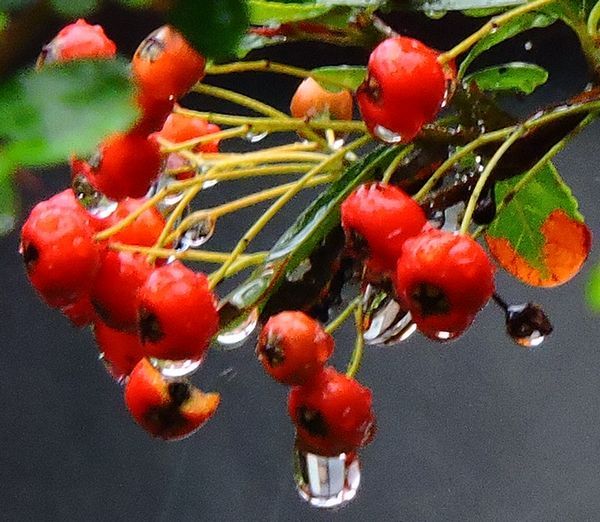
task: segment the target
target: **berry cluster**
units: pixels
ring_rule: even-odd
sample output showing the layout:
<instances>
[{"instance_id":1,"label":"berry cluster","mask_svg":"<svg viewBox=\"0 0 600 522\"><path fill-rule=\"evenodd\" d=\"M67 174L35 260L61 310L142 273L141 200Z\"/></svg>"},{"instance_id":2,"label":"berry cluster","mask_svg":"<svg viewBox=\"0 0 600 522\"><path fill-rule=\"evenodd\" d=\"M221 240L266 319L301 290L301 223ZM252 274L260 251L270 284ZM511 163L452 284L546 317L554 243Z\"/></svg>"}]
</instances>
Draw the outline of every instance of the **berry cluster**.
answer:
<instances>
[{"instance_id":1,"label":"berry cluster","mask_svg":"<svg viewBox=\"0 0 600 522\"><path fill-rule=\"evenodd\" d=\"M469 236L433 228L427 221L423 210L413 199L400 189L380 182L360 186L341 204L342 222L346 235L348 247L354 255L364 259L367 270L365 276L367 280L380 283L385 279L392 279L398 300L405 309L410 312L413 321L425 336L438 340L448 340L462 334L472 322L477 312L483 308L494 292L494 269L482 247Z\"/></svg>"},{"instance_id":2,"label":"berry cluster","mask_svg":"<svg viewBox=\"0 0 600 522\"><path fill-rule=\"evenodd\" d=\"M89 161L71 158L71 170L77 193L68 189L35 206L23 226L20 250L32 285L49 305L59 309L77 326L92 325L98 346L113 376L119 381L126 381L125 401L135 420L152 435L168 439L186 436L206 421L217 409L219 394L204 394L183 380L168 381L149 363L176 368L186 361L195 366L201 362L218 327L216 299L204 274L195 272L178 261L154 263L141 253L121 248L126 246L149 247L159 243L166 219L155 207L146 205L146 194L158 177L164 160L160 151L160 137L176 143L218 132L219 128L198 119L181 117L171 111L177 98L184 94L203 76L204 61L173 28L166 26L152 33L136 52L131 66L143 115L130 131L109 136L99 145L97 152ZM45 47L38 61L39 66L78 59L115 57L115 46L100 28L79 20L65 28ZM91 189L115 201L108 215L88 210L86 206ZM99 240L96 234L120 223L135 212L136 218L105 240ZM203 150L217 151L219 140L200 145ZM93 187L86 192L81 185Z\"/></svg>"},{"instance_id":3,"label":"berry cluster","mask_svg":"<svg viewBox=\"0 0 600 522\"><path fill-rule=\"evenodd\" d=\"M332 456L355 451L370 441L374 428L371 391L353 379L326 365L334 350L334 340L317 321L300 311L286 311L273 316L265 324L260 334L256 350L257 355L267 373L278 382L292 386L288 398L288 412L296 428L298 444L306 450L319 455Z\"/></svg>"}]
</instances>

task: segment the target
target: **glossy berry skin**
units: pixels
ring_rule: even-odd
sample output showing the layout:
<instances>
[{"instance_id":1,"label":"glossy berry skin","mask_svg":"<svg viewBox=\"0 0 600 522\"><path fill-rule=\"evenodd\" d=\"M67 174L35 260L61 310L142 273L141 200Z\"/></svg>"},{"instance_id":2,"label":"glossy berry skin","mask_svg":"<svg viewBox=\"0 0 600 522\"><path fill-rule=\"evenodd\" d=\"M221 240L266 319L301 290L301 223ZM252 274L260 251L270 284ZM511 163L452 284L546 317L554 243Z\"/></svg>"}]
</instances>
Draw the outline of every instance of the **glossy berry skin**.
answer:
<instances>
[{"instance_id":1,"label":"glossy berry skin","mask_svg":"<svg viewBox=\"0 0 600 522\"><path fill-rule=\"evenodd\" d=\"M38 67L48 64L83 59L114 58L116 53L116 44L106 36L103 29L100 25L94 25L88 24L84 19L78 19L75 23L65 26L56 36L52 41L44 46L41 53L38 58L37 63Z\"/></svg>"},{"instance_id":2,"label":"glossy berry skin","mask_svg":"<svg viewBox=\"0 0 600 522\"><path fill-rule=\"evenodd\" d=\"M147 136L152 133L160 130L171 113L175 104L175 99L157 99L145 92L139 90L136 94L136 104L141 114L130 132L143 136Z\"/></svg>"},{"instance_id":3,"label":"glossy berry skin","mask_svg":"<svg viewBox=\"0 0 600 522\"><path fill-rule=\"evenodd\" d=\"M353 379L341 374L331 367L327 367L306 385L293 387L288 395L288 412L296 428L298 438L306 448L319 455L330 456L351 452L366 444L370 439L371 432L374 427L375 418L372 408L372 392Z\"/></svg>"},{"instance_id":4,"label":"glossy berry skin","mask_svg":"<svg viewBox=\"0 0 600 522\"><path fill-rule=\"evenodd\" d=\"M384 141L396 141L409 142L418 134L423 126L433 120L442 106L446 92L447 74L437 60L439 54L416 39L399 36L386 39L375 48L369 57L367 78L357 91L357 100L362 117L370 132ZM386 129L396 136L385 138L380 128Z\"/></svg>"},{"instance_id":5,"label":"glossy berry skin","mask_svg":"<svg viewBox=\"0 0 600 522\"><path fill-rule=\"evenodd\" d=\"M177 113L171 113L166 120L161 130L156 135L174 143L179 143L221 131L220 127L201 118L195 117L190 117ZM193 149L195 152L215 153L219 151L219 140L216 140L196 145Z\"/></svg>"},{"instance_id":6,"label":"glossy berry skin","mask_svg":"<svg viewBox=\"0 0 600 522\"><path fill-rule=\"evenodd\" d=\"M124 395L127 408L137 423L151 435L167 440L175 440L187 437L204 424L215 412L220 401L220 395L216 393L204 393L186 382L172 381L166 381L161 375L146 359L142 359L135 367L131 373L127 382Z\"/></svg>"},{"instance_id":7,"label":"glossy berry skin","mask_svg":"<svg viewBox=\"0 0 600 522\"><path fill-rule=\"evenodd\" d=\"M205 58L194 50L182 35L171 26L165 25L151 33L140 45L136 51L132 60L132 70L134 79L140 91L146 99L171 100L178 99L188 92L192 86L204 77Z\"/></svg>"},{"instance_id":8,"label":"glossy berry skin","mask_svg":"<svg viewBox=\"0 0 600 522\"><path fill-rule=\"evenodd\" d=\"M95 231L90 219L82 212L46 201L40 203L34 207L22 228L20 249L31 283L50 306L61 307L72 304L89 292L93 280L99 268L100 256L100 248L93 238Z\"/></svg>"},{"instance_id":9,"label":"glossy berry skin","mask_svg":"<svg viewBox=\"0 0 600 522\"><path fill-rule=\"evenodd\" d=\"M158 177L161 164L161 154L157 143L135 133L116 133L111 135L100 144L95 155L90 159L89 163L91 170L87 178L96 189L110 199L119 201L127 197L139 198L145 195L154 181Z\"/></svg>"},{"instance_id":10,"label":"glossy berry skin","mask_svg":"<svg viewBox=\"0 0 600 522\"><path fill-rule=\"evenodd\" d=\"M138 305L138 330L147 356L170 360L202 359L212 338L217 332L219 319L217 313L215 296L209 288L205 274L195 272L178 262L174 262L154 270L140 290Z\"/></svg>"},{"instance_id":11,"label":"glossy berry skin","mask_svg":"<svg viewBox=\"0 0 600 522\"><path fill-rule=\"evenodd\" d=\"M96 230L101 230L104 226L103 220L96 217L89 213L81 204L77 199L72 189L68 188L56 194L47 200L47 204L63 208L70 212L74 212L80 216L82 220L89 222L92 227Z\"/></svg>"},{"instance_id":12,"label":"glossy berry skin","mask_svg":"<svg viewBox=\"0 0 600 522\"><path fill-rule=\"evenodd\" d=\"M341 220L350 249L360 256L369 258L369 262L382 271L391 272L395 271L397 260L400 256L405 240L419 234L427 222L425 213L417 203L402 190L392 185L379 183L370 183L359 186L341 205Z\"/></svg>"},{"instance_id":13,"label":"glossy berry skin","mask_svg":"<svg viewBox=\"0 0 600 522\"><path fill-rule=\"evenodd\" d=\"M143 212L131 223L109 238L109 242L117 242L130 245L143 246L151 247L155 244L159 237L165 224L165 218L155 207L151 207ZM107 218L104 221L104 229L115 225L135 211L146 202L146 198L126 198L118 203L116 210Z\"/></svg>"},{"instance_id":14,"label":"glossy berry skin","mask_svg":"<svg viewBox=\"0 0 600 522\"><path fill-rule=\"evenodd\" d=\"M141 342L136 334L124 332L111 328L100 320L94 322L94 335L99 350L108 369L114 378L120 382L125 379L144 356L142 351Z\"/></svg>"},{"instance_id":15,"label":"glossy berry skin","mask_svg":"<svg viewBox=\"0 0 600 522\"><path fill-rule=\"evenodd\" d=\"M270 318L261 330L256 350L257 355L265 370L270 376L279 382L290 385L304 384L321 371L324 365L333 353L334 341L330 334L324 331L320 323L302 312L296 311L284 311Z\"/></svg>"},{"instance_id":16,"label":"glossy berry skin","mask_svg":"<svg viewBox=\"0 0 600 522\"><path fill-rule=\"evenodd\" d=\"M345 89L338 92L332 92L320 86L320 84L311 78L306 78L298 87L292 98L290 106L290 113L294 118L311 119L325 118L327 119L348 120L352 119L353 107L353 101L351 93Z\"/></svg>"},{"instance_id":17,"label":"glossy berry skin","mask_svg":"<svg viewBox=\"0 0 600 522\"><path fill-rule=\"evenodd\" d=\"M111 327L119 330L135 332L137 321L137 300L139 291L146 281L154 268L147 262L145 255L136 253L108 250L102 258L99 270L95 279L90 296L93 305L99 317Z\"/></svg>"},{"instance_id":18,"label":"glossy berry skin","mask_svg":"<svg viewBox=\"0 0 600 522\"><path fill-rule=\"evenodd\" d=\"M466 329L472 321L477 312L487 303L494 291L494 269L485 251L478 243L468 236L435 229L428 229L419 235L406 241L397 268L395 286L398 296L409 309L418 328L428 336L435 337L434 332L448 332L454 337Z\"/></svg>"},{"instance_id":19,"label":"glossy berry skin","mask_svg":"<svg viewBox=\"0 0 600 522\"><path fill-rule=\"evenodd\" d=\"M75 301L60 308L61 313L70 320L73 326L80 328L91 324L98 319L98 317L90 299L89 294L85 294Z\"/></svg>"}]
</instances>

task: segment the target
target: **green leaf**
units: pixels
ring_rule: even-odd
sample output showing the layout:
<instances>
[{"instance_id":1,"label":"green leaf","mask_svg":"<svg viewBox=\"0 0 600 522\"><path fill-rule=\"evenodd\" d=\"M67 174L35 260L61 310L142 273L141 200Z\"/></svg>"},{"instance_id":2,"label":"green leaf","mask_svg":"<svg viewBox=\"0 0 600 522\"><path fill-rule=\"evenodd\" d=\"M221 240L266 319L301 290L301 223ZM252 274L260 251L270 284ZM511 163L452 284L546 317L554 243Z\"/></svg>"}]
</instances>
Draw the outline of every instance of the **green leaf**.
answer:
<instances>
[{"instance_id":1,"label":"green leaf","mask_svg":"<svg viewBox=\"0 0 600 522\"><path fill-rule=\"evenodd\" d=\"M151 6L152 2L152 0L118 0L120 4L128 8L133 9L140 9L145 8Z\"/></svg>"},{"instance_id":2,"label":"green leaf","mask_svg":"<svg viewBox=\"0 0 600 522\"><path fill-rule=\"evenodd\" d=\"M248 0L250 23L256 25L264 25L274 23L282 23L305 20L317 17L329 11L334 6L317 5L313 3L292 3L274 2L263 0Z\"/></svg>"},{"instance_id":3,"label":"green leaf","mask_svg":"<svg viewBox=\"0 0 600 522\"><path fill-rule=\"evenodd\" d=\"M470 9L485 9L518 5L526 2L522 0L410 0L406 1L402 0L397 0L391 4L399 7L403 6L413 10L430 11L454 11L458 10L462 11Z\"/></svg>"},{"instance_id":4,"label":"green leaf","mask_svg":"<svg viewBox=\"0 0 600 522\"><path fill-rule=\"evenodd\" d=\"M500 13L506 10L506 7L502 6L500 7L477 8L471 9L466 9L462 11L462 14L466 16L476 18L485 17L489 17Z\"/></svg>"},{"instance_id":5,"label":"green leaf","mask_svg":"<svg viewBox=\"0 0 600 522\"><path fill-rule=\"evenodd\" d=\"M98 0L51 0L50 3L54 10L59 14L65 18L73 18L88 15L96 9L98 5Z\"/></svg>"},{"instance_id":6,"label":"green leaf","mask_svg":"<svg viewBox=\"0 0 600 522\"><path fill-rule=\"evenodd\" d=\"M6 235L13 230L16 223L17 200L13 184L12 173L14 166L8 157L0 151L0 236Z\"/></svg>"},{"instance_id":7,"label":"green leaf","mask_svg":"<svg viewBox=\"0 0 600 522\"><path fill-rule=\"evenodd\" d=\"M100 60L75 62L47 67L38 72L26 70L10 81L0 86L0 137L7 141L4 153L14 165L39 166L63 162L72 154L89 154L102 138L111 132L128 128L135 119L136 111L132 103L133 93L128 71L128 63L124 60Z\"/></svg>"},{"instance_id":8,"label":"green leaf","mask_svg":"<svg viewBox=\"0 0 600 522\"><path fill-rule=\"evenodd\" d=\"M588 305L590 309L597 313L600 313L600 263L594 266L589 274L588 280L586 286L586 300Z\"/></svg>"},{"instance_id":9,"label":"green leaf","mask_svg":"<svg viewBox=\"0 0 600 522\"><path fill-rule=\"evenodd\" d=\"M561 178L553 165L549 163L515 194L513 190L524 175L496 183L496 201L500 203L509 193L513 196L498 214L488 229L486 239L491 250L501 266L526 283L538 286L552 286L563 282L575 274L587 256L590 244L589 232L578 209L578 205L569 188Z\"/></svg>"},{"instance_id":10,"label":"green leaf","mask_svg":"<svg viewBox=\"0 0 600 522\"><path fill-rule=\"evenodd\" d=\"M8 24L8 15L2 12L0 12L0 33L5 29Z\"/></svg>"},{"instance_id":11,"label":"green leaf","mask_svg":"<svg viewBox=\"0 0 600 522\"><path fill-rule=\"evenodd\" d=\"M341 204L357 185L382 175L383 171L398 151L393 147L381 146L361 160L352 165L343 175L317 198L312 205L304 211L274 245L264 263L243 283L226 298L227 306L227 317L222 317L223 325L230 324L244 314L256 307L262 310L288 275L290 274L319 247L328 235L339 223L339 209Z\"/></svg>"},{"instance_id":12,"label":"green leaf","mask_svg":"<svg viewBox=\"0 0 600 522\"><path fill-rule=\"evenodd\" d=\"M194 47L207 58L218 60L234 56L249 25L249 16L248 3L244 0L179 0L169 12L169 21L180 30Z\"/></svg>"},{"instance_id":13,"label":"green leaf","mask_svg":"<svg viewBox=\"0 0 600 522\"><path fill-rule=\"evenodd\" d=\"M473 61L476 58L484 52L504 41L509 39L529 29L546 27L557 21L558 17L554 14L544 13L529 12L511 20L483 38L474 46L462 62L458 72L458 77L462 78L467 69Z\"/></svg>"},{"instance_id":14,"label":"green leaf","mask_svg":"<svg viewBox=\"0 0 600 522\"><path fill-rule=\"evenodd\" d=\"M513 62L505 64L491 67L480 70L465 77L464 81L468 83L475 82L479 89L485 91L517 91L526 94L530 94L539 86L545 83L548 78L548 72L543 68L534 64L519 62Z\"/></svg>"},{"instance_id":15,"label":"green leaf","mask_svg":"<svg viewBox=\"0 0 600 522\"><path fill-rule=\"evenodd\" d=\"M366 67L362 66L357 66L342 65L338 66L330 66L317 68L311 71L314 79L323 87L331 91L336 92L340 91L344 88L352 91L356 90L366 77Z\"/></svg>"},{"instance_id":16,"label":"green leaf","mask_svg":"<svg viewBox=\"0 0 600 522\"><path fill-rule=\"evenodd\" d=\"M11 12L18 11L22 9L26 8L34 4L36 0L0 0L0 11Z\"/></svg>"}]
</instances>

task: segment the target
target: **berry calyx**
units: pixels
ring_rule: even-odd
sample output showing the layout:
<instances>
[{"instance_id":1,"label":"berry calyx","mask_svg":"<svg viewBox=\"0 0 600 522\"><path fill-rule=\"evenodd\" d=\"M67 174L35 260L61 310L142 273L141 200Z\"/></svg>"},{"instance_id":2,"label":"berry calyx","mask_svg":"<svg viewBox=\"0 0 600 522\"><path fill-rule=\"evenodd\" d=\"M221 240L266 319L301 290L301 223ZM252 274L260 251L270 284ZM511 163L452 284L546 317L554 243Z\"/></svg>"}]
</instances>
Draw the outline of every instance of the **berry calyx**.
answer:
<instances>
[{"instance_id":1,"label":"berry calyx","mask_svg":"<svg viewBox=\"0 0 600 522\"><path fill-rule=\"evenodd\" d=\"M341 205L341 221L345 232L348 247L357 257L369 258L370 263L384 271L394 271L405 241L421 232L427 221L424 211L410 196L396 186L380 183L370 183L359 186Z\"/></svg>"},{"instance_id":2,"label":"berry calyx","mask_svg":"<svg viewBox=\"0 0 600 522\"><path fill-rule=\"evenodd\" d=\"M413 319L422 333L436 339L450 339L461 333L469 326L477 312L488 302L494 291L494 269L486 253L478 243L468 236L435 229L429 229L405 242L397 267L395 285L398 296L411 312Z\"/></svg>"},{"instance_id":3,"label":"berry calyx","mask_svg":"<svg viewBox=\"0 0 600 522\"><path fill-rule=\"evenodd\" d=\"M56 35L52 41L42 47L42 51L37 60L37 67L57 62L64 62L81 59L114 58L116 53L116 44L105 35L103 28L99 25L93 25L89 24L83 19L79 19L75 22L66 26Z\"/></svg>"},{"instance_id":4,"label":"berry calyx","mask_svg":"<svg viewBox=\"0 0 600 522\"><path fill-rule=\"evenodd\" d=\"M309 120L323 118L327 119L348 120L352 119L353 107L353 101L351 93L347 90L342 90L338 92L331 92L324 88L312 78L306 78L298 87L292 98L290 106L290 113L295 118L300 118Z\"/></svg>"},{"instance_id":5,"label":"berry calyx","mask_svg":"<svg viewBox=\"0 0 600 522\"><path fill-rule=\"evenodd\" d=\"M375 48L369 57L367 78L357 91L357 100L362 117L370 132L381 140L389 142L409 142L417 135L425 124L433 121L444 101L447 82L445 69L438 63L438 52L417 40L406 37L399 36L386 39Z\"/></svg>"},{"instance_id":6,"label":"berry calyx","mask_svg":"<svg viewBox=\"0 0 600 522\"><path fill-rule=\"evenodd\" d=\"M171 26L165 25L151 33L140 45L136 51L132 60L132 70L134 79L143 97L161 100L175 100L187 93L192 86L204 77L205 58L194 50L183 36Z\"/></svg>"},{"instance_id":7,"label":"berry calyx","mask_svg":"<svg viewBox=\"0 0 600 522\"><path fill-rule=\"evenodd\" d=\"M91 221L81 209L72 209L49 200L40 203L34 207L22 228L20 250L31 283L50 306L61 307L70 305L89 293L92 282L99 268L100 256L100 248L93 238L95 230Z\"/></svg>"},{"instance_id":8,"label":"berry calyx","mask_svg":"<svg viewBox=\"0 0 600 522\"><path fill-rule=\"evenodd\" d=\"M114 329L110 327L98 319L94 324L94 334L99 350L108 369L114 378L119 382L125 379L144 356L142 351L141 342L136 334L129 333Z\"/></svg>"},{"instance_id":9,"label":"berry calyx","mask_svg":"<svg viewBox=\"0 0 600 522\"><path fill-rule=\"evenodd\" d=\"M176 440L189 436L206 422L215 412L220 401L220 395L216 393L204 393L195 387L186 382L180 381L166 381L162 376L146 359L142 359L134 368L125 387L125 399L126 405L136 422L143 428L152 435L167 440Z\"/></svg>"},{"instance_id":10,"label":"berry calyx","mask_svg":"<svg viewBox=\"0 0 600 522\"><path fill-rule=\"evenodd\" d=\"M146 260L145 255L128 252L119 252L109 250L104 254L90 294L92 303L97 313L106 324L113 328L125 331L135 331L137 322L137 300L138 292L154 268Z\"/></svg>"},{"instance_id":11,"label":"berry calyx","mask_svg":"<svg viewBox=\"0 0 600 522\"><path fill-rule=\"evenodd\" d=\"M256 350L258 358L269 375L279 382L290 385L296 385L305 383L321 371L325 363L332 356L334 345L333 338L323 328L320 323L302 312L296 311L285 311L271 317L264 326L260 334Z\"/></svg>"},{"instance_id":12,"label":"berry calyx","mask_svg":"<svg viewBox=\"0 0 600 522\"><path fill-rule=\"evenodd\" d=\"M138 330L147 356L169 360L202 360L212 338L217 332L219 319L216 308L216 299L208 285L208 280L204 274L194 272L179 262L174 262L154 270L140 289L137 314Z\"/></svg>"},{"instance_id":13,"label":"berry calyx","mask_svg":"<svg viewBox=\"0 0 600 522\"><path fill-rule=\"evenodd\" d=\"M372 404L372 396L371 391L354 380L338 372L333 368L327 367L306 385L293 387L288 395L288 412L296 428L298 438L307 449L319 455L330 456L351 452L366 444L370 440L375 420Z\"/></svg>"},{"instance_id":14,"label":"berry calyx","mask_svg":"<svg viewBox=\"0 0 600 522\"><path fill-rule=\"evenodd\" d=\"M73 171L73 175L84 175L94 187L108 198L119 201L127 197L140 198L147 193L153 181L158 177L161 164L160 150L157 143L145 137L135 133L115 133L106 138L99 146L96 153L89 161L89 169Z\"/></svg>"}]
</instances>

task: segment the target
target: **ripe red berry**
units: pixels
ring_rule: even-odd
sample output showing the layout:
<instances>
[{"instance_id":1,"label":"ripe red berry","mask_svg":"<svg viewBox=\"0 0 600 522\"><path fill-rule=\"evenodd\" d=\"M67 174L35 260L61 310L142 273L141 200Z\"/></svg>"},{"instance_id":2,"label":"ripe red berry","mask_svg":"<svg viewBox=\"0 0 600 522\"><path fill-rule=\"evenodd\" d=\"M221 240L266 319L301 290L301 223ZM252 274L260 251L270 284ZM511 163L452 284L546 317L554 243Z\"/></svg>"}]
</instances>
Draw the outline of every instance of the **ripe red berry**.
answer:
<instances>
[{"instance_id":1,"label":"ripe red berry","mask_svg":"<svg viewBox=\"0 0 600 522\"><path fill-rule=\"evenodd\" d=\"M438 53L417 40L401 36L386 39L375 48L369 57L367 78L357 91L357 100L362 117L370 132L384 141L398 141L409 142L419 133L424 124L432 121L440 109L444 100L446 91L446 71L437 61Z\"/></svg>"},{"instance_id":2,"label":"ripe red berry","mask_svg":"<svg viewBox=\"0 0 600 522\"><path fill-rule=\"evenodd\" d=\"M198 360L203 357L213 336L217 333L219 319L216 308L216 299L208 285L208 280L204 274L195 272L178 262L174 262L154 270L140 290L138 306L138 329L147 356L169 360Z\"/></svg>"},{"instance_id":3,"label":"ripe red berry","mask_svg":"<svg viewBox=\"0 0 600 522\"><path fill-rule=\"evenodd\" d=\"M31 283L50 306L61 307L72 304L89 292L93 280L99 268L100 248L93 238L95 230L85 212L67 208L45 200L34 207L22 228L20 249Z\"/></svg>"},{"instance_id":4,"label":"ripe red berry","mask_svg":"<svg viewBox=\"0 0 600 522\"><path fill-rule=\"evenodd\" d=\"M88 24L84 19L79 19L74 23L68 25L61 30L50 43L46 44L42 49L37 61L37 66L40 67L46 64L82 59L113 58L116 53L116 44L106 36L103 29L100 25L94 25Z\"/></svg>"},{"instance_id":5,"label":"ripe red berry","mask_svg":"<svg viewBox=\"0 0 600 522\"><path fill-rule=\"evenodd\" d=\"M85 294L77 300L60 308L60 310L71 322L75 326L80 328L90 324L97 320L97 315L91 302L89 295Z\"/></svg>"},{"instance_id":6,"label":"ripe red berry","mask_svg":"<svg viewBox=\"0 0 600 522\"><path fill-rule=\"evenodd\" d=\"M138 91L136 95L136 103L141 113L137 121L130 132L145 136L147 136L152 133L161 129L169 115L172 111L175 103L174 99L157 99L143 91Z\"/></svg>"},{"instance_id":7,"label":"ripe red berry","mask_svg":"<svg viewBox=\"0 0 600 522\"><path fill-rule=\"evenodd\" d=\"M221 129L217 125L210 123L203 119L198 117L190 117L177 113L171 113L166 120L161 130L156 135L174 143L179 143L203 136L220 132ZM193 150L196 152L215 153L219 151L219 140L216 140L196 145Z\"/></svg>"},{"instance_id":8,"label":"ripe red berry","mask_svg":"<svg viewBox=\"0 0 600 522\"><path fill-rule=\"evenodd\" d=\"M435 229L430 229L406 241L397 268L395 284L398 296L409 309L418 328L425 334L434 338L441 338L436 332L447 332L446 338L455 337L469 326L477 312L488 302L494 291L494 269L486 253L478 243L468 236Z\"/></svg>"},{"instance_id":9,"label":"ripe red berry","mask_svg":"<svg viewBox=\"0 0 600 522\"><path fill-rule=\"evenodd\" d=\"M140 198L147 193L153 181L158 177L161 164L161 157L159 147L155 142L135 133L115 133L106 138L99 146L96 153L89 161L89 172L80 169L72 171L73 175L84 175L96 189L107 197L114 200L121 200L127 197Z\"/></svg>"},{"instance_id":10,"label":"ripe red berry","mask_svg":"<svg viewBox=\"0 0 600 522\"><path fill-rule=\"evenodd\" d=\"M298 87L292 98L290 106L290 113L294 118L313 119L324 118L329 119L348 120L352 119L353 105L353 101L351 93L347 90L342 90L338 92L331 92L324 88L312 78L306 78Z\"/></svg>"},{"instance_id":11,"label":"ripe red berry","mask_svg":"<svg viewBox=\"0 0 600 522\"><path fill-rule=\"evenodd\" d=\"M142 350L141 343L137 335L121 331L111 328L98 319L94 324L94 335L99 349L110 372L117 381L121 381L129 375L133 369L144 356Z\"/></svg>"},{"instance_id":12,"label":"ripe red berry","mask_svg":"<svg viewBox=\"0 0 600 522\"><path fill-rule=\"evenodd\" d=\"M256 350L258 358L269 375L283 384L294 385L305 383L321 371L325 363L332 356L334 345L334 340L323 328L319 322L300 311L284 311L270 318L261 331Z\"/></svg>"},{"instance_id":13,"label":"ripe red berry","mask_svg":"<svg viewBox=\"0 0 600 522\"><path fill-rule=\"evenodd\" d=\"M153 246L158 239L165 225L165 220L163 216L155 207L151 207L143 212L131 223L110 237L109 241L139 246ZM145 198L136 199L130 198L126 198L118 203L116 210L107 218L104 221L104 228L110 227L118 223L135 211L146 202Z\"/></svg>"},{"instance_id":14,"label":"ripe red berry","mask_svg":"<svg viewBox=\"0 0 600 522\"><path fill-rule=\"evenodd\" d=\"M166 381L161 375L146 359L142 359L136 366L131 373L125 388L125 400L127 407L137 423L153 436L168 440L177 440L190 435L208 420L215 412L220 401L220 395L216 393L204 393L186 382L176 381Z\"/></svg>"},{"instance_id":15,"label":"ripe red berry","mask_svg":"<svg viewBox=\"0 0 600 522\"><path fill-rule=\"evenodd\" d=\"M136 51L132 60L132 69L134 78L140 90L144 97L162 100L175 100L187 93L192 86L204 77L205 58L194 50L182 35L169 25L165 25L151 33L140 45Z\"/></svg>"},{"instance_id":16,"label":"ripe red berry","mask_svg":"<svg viewBox=\"0 0 600 522\"><path fill-rule=\"evenodd\" d=\"M146 281L153 269L142 254L126 252L118 252L109 250L104 254L91 291L91 301L96 311L103 321L113 328L125 331L135 331L137 320L137 300L138 292Z\"/></svg>"},{"instance_id":17,"label":"ripe red berry","mask_svg":"<svg viewBox=\"0 0 600 522\"><path fill-rule=\"evenodd\" d=\"M95 230L101 230L104 226L103 220L89 213L77 199L72 189L68 188L61 192L56 194L47 200L48 205L51 205L66 209L68 211L72 211L80 214L82 220L89 222Z\"/></svg>"},{"instance_id":18,"label":"ripe red berry","mask_svg":"<svg viewBox=\"0 0 600 522\"><path fill-rule=\"evenodd\" d=\"M355 253L364 257L369 257L369 262L384 271L394 271L404 243L409 238L419 234L426 222L425 213L413 199L400 189L391 185L379 183L361 184L344 202L341 207L341 221L350 247Z\"/></svg>"},{"instance_id":19,"label":"ripe red berry","mask_svg":"<svg viewBox=\"0 0 600 522\"><path fill-rule=\"evenodd\" d=\"M288 412L297 430L297 437L307 449L319 455L330 456L351 452L367 443L374 428L374 413L372 409L372 395L370 390L360 384L355 380L337 372L334 368L329 367L325 369L306 385L293 387L288 395Z\"/></svg>"}]
</instances>

